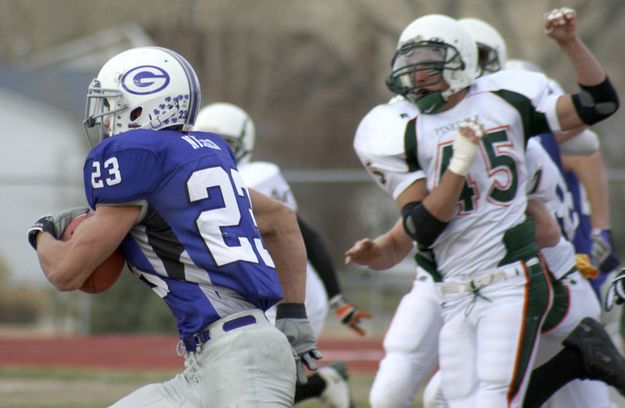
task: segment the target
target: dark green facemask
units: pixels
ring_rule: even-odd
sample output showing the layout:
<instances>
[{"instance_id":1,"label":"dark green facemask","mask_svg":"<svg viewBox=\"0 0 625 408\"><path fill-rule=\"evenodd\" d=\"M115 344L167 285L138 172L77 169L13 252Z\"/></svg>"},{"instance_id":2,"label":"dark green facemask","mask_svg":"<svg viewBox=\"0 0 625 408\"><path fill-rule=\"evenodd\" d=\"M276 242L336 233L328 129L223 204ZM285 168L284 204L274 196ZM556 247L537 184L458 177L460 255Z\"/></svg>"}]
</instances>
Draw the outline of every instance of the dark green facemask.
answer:
<instances>
[{"instance_id":1,"label":"dark green facemask","mask_svg":"<svg viewBox=\"0 0 625 408\"><path fill-rule=\"evenodd\" d=\"M414 102L421 112L425 114L432 114L436 113L444 106L447 101L442 97L442 92L437 91L429 93L418 99Z\"/></svg>"}]
</instances>

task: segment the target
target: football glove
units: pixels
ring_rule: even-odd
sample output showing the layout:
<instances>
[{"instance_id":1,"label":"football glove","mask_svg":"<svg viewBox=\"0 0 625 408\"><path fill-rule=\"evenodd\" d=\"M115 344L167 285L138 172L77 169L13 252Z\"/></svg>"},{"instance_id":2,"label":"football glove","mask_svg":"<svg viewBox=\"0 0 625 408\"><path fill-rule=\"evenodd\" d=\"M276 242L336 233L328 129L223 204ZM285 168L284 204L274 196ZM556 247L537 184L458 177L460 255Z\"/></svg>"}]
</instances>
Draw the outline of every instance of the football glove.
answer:
<instances>
[{"instance_id":1,"label":"football glove","mask_svg":"<svg viewBox=\"0 0 625 408\"><path fill-rule=\"evenodd\" d=\"M295 360L297 372L297 381L301 384L307 383L307 377L304 370L304 365L311 370L316 370L317 366L314 360L322 359L322 355L317 348L316 341L311 325L307 318L304 303L281 303L277 305L276 318L276 327L285 334L291 346Z\"/></svg>"},{"instance_id":2,"label":"football glove","mask_svg":"<svg viewBox=\"0 0 625 408\"><path fill-rule=\"evenodd\" d=\"M340 321L350 329L354 331L361 336L363 336L367 333L360 327L361 319L370 319L371 315L368 313L360 310L349 302L342 294L338 294L331 299L330 304L331 307L335 312Z\"/></svg>"},{"instance_id":3,"label":"football glove","mask_svg":"<svg viewBox=\"0 0 625 408\"><path fill-rule=\"evenodd\" d=\"M589 255L584 253L577 253L575 256L576 269L587 279L596 279L599 275L599 270L591 263Z\"/></svg>"},{"instance_id":4,"label":"football glove","mask_svg":"<svg viewBox=\"0 0 625 408\"><path fill-rule=\"evenodd\" d=\"M623 268L613 279L609 287L605 297L605 301L604 306L606 311L609 311L613 308L614 304L620 305L625 303L625 268Z\"/></svg>"},{"instance_id":5,"label":"football glove","mask_svg":"<svg viewBox=\"0 0 625 408\"><path fill-rule=\"evenodd\" d=\"M620 263L620 257L615 253L611 233L609 229L596 229L592 231L591 239L592 237L591 255L594 262L602 273L608 273L616 269Z\"/></svg>"},{"instance_id":6,"label":"football glove","mask_svg":"<svg viewBox=\"0 0 625 408\"><path fill-rule=\"evenodd\" d=\"M63 210L54 214L41 216L29 229L28 232L28 240L32 247L36 250L37 243L36 238L39 232L46 232L52 235L56 240L60 239L65 229L70 222L79 215L86 214L90 209L86 207L78 207L74 208Z\"/></svg>"}]
</instances>

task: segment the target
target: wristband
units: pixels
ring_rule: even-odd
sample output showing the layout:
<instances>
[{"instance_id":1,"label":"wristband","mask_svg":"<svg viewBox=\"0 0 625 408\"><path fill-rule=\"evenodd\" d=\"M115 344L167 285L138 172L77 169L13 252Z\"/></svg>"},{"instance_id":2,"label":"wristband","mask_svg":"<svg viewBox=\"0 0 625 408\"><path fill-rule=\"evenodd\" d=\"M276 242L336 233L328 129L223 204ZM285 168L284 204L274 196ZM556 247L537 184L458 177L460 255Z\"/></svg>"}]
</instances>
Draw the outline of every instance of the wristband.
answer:
<instances>
[{"instance_id":1,"label":"wristband","mask_svg":"<svg viewBox=\"0 0 625 408\"><path fill-rule=\"evenodd\" d=\"M284 318L291 318L306 319L307 317L305 305L304 303L279 303L277 306L276 316L276 320Z\"/></svg>"},{"instance_id":2,"label":"wristband","mask_svg":"<svg viewBox=\"0 0 625 408\"><path fill-rule=\"evenodd\" d=\"M31 246L36 250L37 248L37 235L41 232L47 232L54 236L55 234L55 227L54 223L49 216L44 216L35 222L35 223L28 231L28 240Z\"/></svg>"}]
</instances>

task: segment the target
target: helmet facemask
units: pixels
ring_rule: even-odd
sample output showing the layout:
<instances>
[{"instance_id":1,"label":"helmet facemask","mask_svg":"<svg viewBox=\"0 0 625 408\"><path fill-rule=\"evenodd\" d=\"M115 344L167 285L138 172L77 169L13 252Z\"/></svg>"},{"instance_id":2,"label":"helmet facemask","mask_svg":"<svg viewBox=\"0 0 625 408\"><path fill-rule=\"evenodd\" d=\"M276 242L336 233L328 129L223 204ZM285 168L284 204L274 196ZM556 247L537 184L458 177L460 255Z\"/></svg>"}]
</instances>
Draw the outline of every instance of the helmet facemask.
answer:
<instances>
[{"instance_id":1,"label":"helmet facemask","mask_svg":"<svg viewBox=\"0 0 625 408\"><path fill-rule=\"evenodd\" d=\"M220 134L226 141L232 149L236 159L239 164L243 164L250 161L252 152L248 146L246 146L246 139L247 137L246 132L248 129L248 122L252 119L246 118L244 122L241 127L239 135L234 135Z\"/></svg>"},{"instance_id":2,"label":"helmet facemask","mask_svg":"<svg viewBox=\"0 0 625 408\"><path fill-rule=\"evenodd\" d=\"M470 33L477 46L478 56L478 68L480 76L491 74L500 71L504 66L507 55L507 47L504 39L498 31L490 24L482 20L470 17L459 20L460 24L464 26Z\"/></svg>"},{"instance_id":3,"label":"helmet facemask","mask_svg":"<svg viewBox=\"0 0 625 408\"><path fill-rule=\"evenodd\" d=\"M501 64L501 59L497 50L491 47L481 43L477 43L478 51L478 62L481 76L500 71L503 68Z\"/></svg>"},{"instance_id":4,"label":"helmet facemask","mask_svg":"<svg viewBox=\"0 0 625 408\"><path fill-rule=\"evenodd\" d=\"M445 43L433 41L411 41L403 44L396 52L392 62L392 71L386 80L386 84L392 92L403 96L416 104L423 113L436 113L457 90L450 87L441 91L435 91L419 92L423 89L437 84L444 80L449 84L448 78L453 72L465 70L465 66L459 51L453 46ZM427 81L423 78L432 78Z\"/></svg>"},{"instance_id":5,"label":"helmet facemask","mask_svg":"<svg viewBox=\"0 0 625 408\"><path fill-rule=\"evenodd\" d=\"M115 119L119 113L127 109L127 104L121 91L114 89L108 89L102 88L99 79L94 79L89 86L86 100L84 125L89 146L92 147L96 145L105 138L111 136L115 125ZM108 117L108 121L104 120Z\"/></svg>"}]
</instances>

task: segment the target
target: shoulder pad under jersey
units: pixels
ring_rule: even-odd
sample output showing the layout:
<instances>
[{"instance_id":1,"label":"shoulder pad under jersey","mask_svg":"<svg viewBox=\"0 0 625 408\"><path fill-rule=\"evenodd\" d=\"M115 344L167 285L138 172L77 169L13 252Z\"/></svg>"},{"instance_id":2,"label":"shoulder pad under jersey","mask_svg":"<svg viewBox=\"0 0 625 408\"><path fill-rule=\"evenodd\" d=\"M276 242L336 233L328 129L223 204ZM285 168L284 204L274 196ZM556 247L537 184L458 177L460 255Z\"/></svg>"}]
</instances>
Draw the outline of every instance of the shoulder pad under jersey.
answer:
<instances>
[{"instance_id":1,"label":"shoulder pad under jersey","mask_svg":"<svg viewBox=\"0 0 625 408\"><path fill-rule=\"evenodd\" d=\"M553 79L549 78L548 81L548 85L550 89L552 94L557 95L561 95L565 94L564 90L563 89L558 82Z\"/></svg>"},{"instance_id":2,"label":"shoulder pad under jersey","mask_svg":"<svg viewBox=\"0 0 625 408\"><path fill-rule=\"evenodd\" d=\"M404 154L404 141L406 124L418 114L418 110L415 105L406 100L391 103L379 105L372 109L361 121L357 129L354 141L354 148L357 153L365 156L374 155L378 156Z\"/></svg>"},{"instance_id":3,"label":"shoulder pad under jersey","mask_svg":"<svg viewBox=\"0 0 625 408\"><path fill-rule=\"evenodd\" d=\"M550 86L549 80L544 74L533 72L518 70L504 70L478 78L470 88L470 95L475 95L481 93L488 92L499 93L503 98L509 99L504 94L513 95L509 100L520 99L515 94L525 97L530 101L536 112L541 112L545 115L551 131L560 131L560 126L556 109L556 103L560 95L555 94Z\"/></svg>"},{"instance_id":4,"label":"shoulder pad under jersey","mask_svg":"<svg viewBox=\"0 0 625 408\"><path fill-rule=\"evenodd\" d=\"M479 78L473 83L472 90L475 92L490 92L500 90L506 90L515 92L523 95L533 100L538 96L551 92L549 85L549 80L545 75L541 73L519 70L502 70Z\"/></svg>"}]
</instances>

